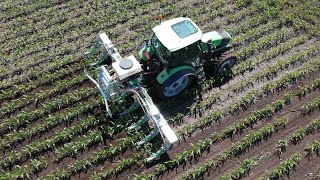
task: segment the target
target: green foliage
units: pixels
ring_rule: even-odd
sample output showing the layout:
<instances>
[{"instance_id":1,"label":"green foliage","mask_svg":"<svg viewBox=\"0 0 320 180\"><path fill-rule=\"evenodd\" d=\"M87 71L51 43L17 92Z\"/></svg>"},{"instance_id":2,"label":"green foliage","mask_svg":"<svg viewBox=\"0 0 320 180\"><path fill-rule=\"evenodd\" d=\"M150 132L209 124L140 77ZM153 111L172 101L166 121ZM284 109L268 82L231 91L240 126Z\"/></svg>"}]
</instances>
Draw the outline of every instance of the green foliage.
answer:
<instances>
[{"instance_id":1,"label":"green foliage","mask_svg":"<svg viewBox=\"0 0 320 180\"><path fill-rule=\"evenodd\" d=\"M279 179L284 175L287 175L289 178L289 173L290 175L291 171L295 170L296 166L298 165L300 160L301 160L301 154L299 153L295 153L295 154L291 156L291 157L284 161L279 164L281 165L272 170L268 171L266 175L263 179L269 180L272 179L272 180Z\"/></svg>"}]
</instances>

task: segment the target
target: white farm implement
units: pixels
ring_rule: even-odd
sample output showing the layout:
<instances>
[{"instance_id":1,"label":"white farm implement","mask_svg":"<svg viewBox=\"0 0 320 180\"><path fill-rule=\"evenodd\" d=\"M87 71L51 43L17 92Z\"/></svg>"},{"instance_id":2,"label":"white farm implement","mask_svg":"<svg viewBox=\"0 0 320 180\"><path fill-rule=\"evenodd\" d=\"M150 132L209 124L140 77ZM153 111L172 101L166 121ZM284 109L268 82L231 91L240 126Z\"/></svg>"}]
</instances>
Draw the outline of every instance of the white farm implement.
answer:
<instances>
[{"instance_id":1,"label":"white farm implement","mask_svg":"<svg viewBox=\"0 0 320 180\"><path fill-rule=\"evenodd\" d=\"M98 74L96 78L94 78L85 71L86 76L97 86L105 102L107 114L112 117L112 113L108 105L108 100L116 101L129 95L132 95L134 99L134 103L126 110L119 115L123 116L126 115L139 107L143 108L144 115L140 120L128 127L128 131L139 130L143 124L152 121L148 124L154 124L153 130L143 139L137 143L138 147L148 142L160 133L163 140L163 143L160 149L147 158L146 161L149 162L159 157L171 147L173 143L177 142L178 138L156 106L147 92L146 89L141 86L142 68L140 64L133 55L123 58L121 56L108 37L105 33L101 33L97 38L95 43L91 47L90 51L86 53L86 56L91 55L98 55L97 63L91 64L95 66ZM101 65L101 62L107 62L107 65Z\"/></svg>"}]
</instances>

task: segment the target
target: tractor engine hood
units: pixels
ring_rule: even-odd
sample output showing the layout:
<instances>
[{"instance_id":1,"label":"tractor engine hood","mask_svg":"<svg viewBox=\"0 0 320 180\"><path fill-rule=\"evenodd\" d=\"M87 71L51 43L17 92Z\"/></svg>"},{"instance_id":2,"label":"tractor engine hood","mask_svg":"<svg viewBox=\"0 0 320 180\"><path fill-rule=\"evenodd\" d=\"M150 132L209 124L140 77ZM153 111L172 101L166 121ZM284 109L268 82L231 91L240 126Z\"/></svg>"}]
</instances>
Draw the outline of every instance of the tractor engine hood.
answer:
<instances>
[{"instance_id":1,"label":"tractor engine hood","mask_svg":"<svg viewBox=\"0 0 320 180\"><path fill-rule=\"evenodd\" d=\"M216 30L218 31L214 31L206 33L202 35L201 41L205 43L211 42L211 44L218 48L224 47L231 43L232 39L230 35L224 30Z\"/></svg>"}]
</instances>

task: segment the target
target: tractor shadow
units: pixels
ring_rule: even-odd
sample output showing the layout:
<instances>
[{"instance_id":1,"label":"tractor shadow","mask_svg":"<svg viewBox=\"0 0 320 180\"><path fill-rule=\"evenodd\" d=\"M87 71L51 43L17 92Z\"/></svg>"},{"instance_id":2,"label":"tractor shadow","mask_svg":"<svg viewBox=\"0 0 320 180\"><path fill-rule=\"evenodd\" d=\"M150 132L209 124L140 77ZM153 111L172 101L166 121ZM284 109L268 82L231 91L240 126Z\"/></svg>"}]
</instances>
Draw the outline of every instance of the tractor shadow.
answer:
<instances>
[{"instance_id":1,"label":"tractor shadow","mask_svg":"<svg viewBox=\"0 0 320 180\"><path fill-rule=\"evenodd\" d=\"M153 90L151 90L150 93L153 100L159 109L162 115L167 119L171 117L176 115L177 113L186 114L187 114L188 110L188 106L189 107L197 101L196 96L198 95L194 94L186 94L186 91L188 90L184 90L183 92L176 96L171 98L163 99L157 96ZM193 84L187 89L193 88L194 85Z\"/></svg>"}]
</instances>

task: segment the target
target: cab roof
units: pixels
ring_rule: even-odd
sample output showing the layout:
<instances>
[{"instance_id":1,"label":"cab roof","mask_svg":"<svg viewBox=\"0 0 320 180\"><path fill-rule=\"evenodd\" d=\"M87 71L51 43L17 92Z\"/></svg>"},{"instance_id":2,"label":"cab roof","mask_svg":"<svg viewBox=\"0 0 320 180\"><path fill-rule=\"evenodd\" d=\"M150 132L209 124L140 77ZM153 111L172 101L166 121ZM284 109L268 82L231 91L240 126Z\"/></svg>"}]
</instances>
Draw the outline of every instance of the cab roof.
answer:
<instances>
[{"instance_id":1,"label":"cab roof","mask_svg":"<svg viewBox=\"0 0 320 180\"><path fill-rule=\"evenodd\" d=\"M200 40L202 36L202 32L198 26L189 18L183 17L179 17L162 22L161 24L156 26L152 29L155 34L161 43L171 52L172 52L176 51L193 43Z\"/></svg>"}]
</instances>

